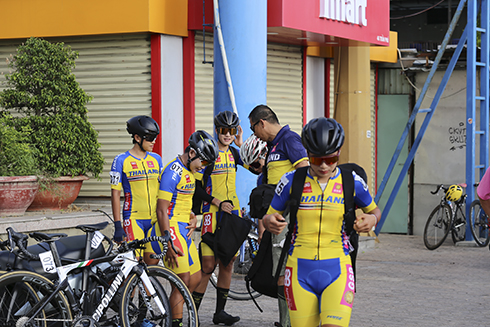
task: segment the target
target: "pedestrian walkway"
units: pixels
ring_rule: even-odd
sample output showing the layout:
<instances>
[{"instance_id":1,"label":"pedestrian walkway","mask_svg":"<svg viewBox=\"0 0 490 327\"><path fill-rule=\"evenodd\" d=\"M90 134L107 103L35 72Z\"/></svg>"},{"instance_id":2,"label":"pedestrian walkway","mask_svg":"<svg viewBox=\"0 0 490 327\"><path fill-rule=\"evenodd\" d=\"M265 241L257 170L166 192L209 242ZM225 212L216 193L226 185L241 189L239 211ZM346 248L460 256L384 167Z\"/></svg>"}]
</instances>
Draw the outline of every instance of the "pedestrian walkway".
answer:
<instances>
[{"instance_id":1,"label":"pedestrian walkway","mask_svg":"<svg viewBox=\"0 0 490 327\"><path fill-rule=\"evenodd\" d=\"M447 242L437 250L429 251L425 247L421 236L381 234L374 248L365 249L358 255L357 282L357 290L350 327L388 327L469 326L489 326L488 317L490 294L490 251L486 248L453 246L451 242ZM248 327L271 326L278 320L277 300L263 296L256 299L265 312L261 314L251 301L240 301L228 300L226 309L231 315L240 315L241 321L235 324L236 327ZM216 326L212 323L215 301L215 290L209 286L199 313L202 327Z\"/></svg>"}]
</instances>

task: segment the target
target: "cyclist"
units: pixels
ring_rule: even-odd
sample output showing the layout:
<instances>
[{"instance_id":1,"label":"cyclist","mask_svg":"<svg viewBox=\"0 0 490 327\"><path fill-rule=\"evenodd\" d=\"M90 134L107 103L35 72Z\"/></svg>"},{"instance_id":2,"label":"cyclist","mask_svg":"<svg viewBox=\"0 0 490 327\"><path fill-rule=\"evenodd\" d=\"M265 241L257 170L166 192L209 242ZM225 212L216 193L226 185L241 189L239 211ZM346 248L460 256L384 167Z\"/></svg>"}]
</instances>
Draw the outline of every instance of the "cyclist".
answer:
<instances>
[{"instance_id":1,"label":"cyclist","mask_svg":"<svg viewBox=\"0 0 490 327\"><path fill-rule=\"evenodd\" d=\"M191 135L188 142L189 144L183 155L178 156L166 165L162 172L157 205L157 218L150 231L149 236L162 236L165 230L169 231L175 246L179 253L175 253L171 248L168 249L165 260L165 265L179 276L189 288L191 293L201 281L201 268L196 247L191 237L196 226L197 220L191 210L192 206L192 199L195 189L195 181L194 174L204 166L212 165L218 156L218 148L215 140L206 131L198 130ZM172 309L172 327L181 326L182 320L183 299L178 291L173 289L169 299ZM151 251L160 255L162 250L159 242L151 242ZM157 264L159 260L149 259L151 264Z\"/></svg>"},{"instance_id":2,"label":"cyclist","mask_svg":"<svg viewBox=\"0 0 490 327\"><path fill-rule=\"evenodd\" d=\"M488 168L485 173L480 182L477 188L477 195L480 200L480 202L481 206L487 215L488 216L490 216L490 168Z\"/></svg>"},{"instance_id":3,"label":"cyclist","mask_svg":"<svg viewBox=\"0 0 490 327\"><path fill-rule=\"evenodd\" d=\"M134 145L130 150L120 154L113 160L110 173L111 193L111 202L115 228L114 239L118 243L124 240L130 241L144 238L152 223L156 218L157 197L159 184L159 176L163 166L161 157L157 154L152 152L156 139L160 132L159 126L152 118L145 116L135 116L127 121L127 131L132 137ZM124 193L123 215L123 228L121 224L121 207L120 203L121 189Z\"/></svg>"},{"instance_id":4,"label":"cyclist","mask_svg":"<svg viewBox=\"0 0 490 327\"><path fill-rule=\"evenodd\" d=\"M259 138L253 134L243 143L243 144L240 148L240 156L244 164L248 166L256 172L260 173L262 172L262 168L265 164L265 159L267 152L267 143L263 141Z\"/></svg>"},{"instance_id":5,"label":"cyclist","mask_svg":"<svg viewBox=\"0 0 490 327\"><path fill-rule=\"evenodd\" d=\"M308 160L306 152L301 142L300 136L290 129L288 125L281 126L275 113L267 105L258 105L250 112L249 117L252 132L260 139L268 143L268 154L266 162L266 167L262 181L265 184L277 184L283 174L301 167L308 165ZM284 295L284 265L281 269L280 275L278 279L278 301L280 320L279 325L285 327L289 326L288 310ZM281 253L286 233L284 232L277 236L272 234L273 252L273 271L276 271L276 267ZM261 237L263 230L262 221L259 219L259 237Z\"/></svg>"},{"instance_id":6,"label":"cyclist","mask_svg":"<svg viewBox=\"0 0 490 327\"><path fill-rule=\"evenodd\" d=\"M203 200L202 209L203 219L201 232L203 236L206 232L214 233L218 223L218 211L222 211L240 216L240 207L235 185L237 165L244 165L236 149L232 149L231 145L234 141L238 145L242 145L242 130L239 124L239 117L231 111L222 111L214 117L214 124L218 139L219 154L213 168L207 174L206 169L196 173L196 179L202 180L202 184L197 182L196 195ZM199 308L208 284L211 275L218 263L220 267L218 276L216 306L213 318L213 324L223 323L227 325L231 325L239 321L240 317L230 315L224 311L230 287L234 258L225 267L219 258L215 258L214 250L202 241L200 244L202 272L202 281L193 293L193 297L197 308ZM205 184L205 189L201 186Z\"/></svg>"},{"instance_id":7,"label":"cyclist","mask_svg":"<svg viewBox=\"0 0 490 327\"><path fill-rule=\"evenodd\" d=\"M287 261L285 287L291 321L291 326L318 326L321 320L321 326L349 326L354 294L354 279L349 252L350 244L345 233L342 176L337 165L344 140L344 130L338 122L329 118L315 118L303 127L302 141L308 153L310 164L304 184L295 227ZM354 228L357 232L368 232L375 226L381 213L371 196L364 180L353 171L354 183L354 202L364 211L355 219ZM282 216L290 196L292 182L295 171L283 175L277 187L267 215L263 219L265 228L278 235L287 225Z\"/></svg>"}]
</instances>

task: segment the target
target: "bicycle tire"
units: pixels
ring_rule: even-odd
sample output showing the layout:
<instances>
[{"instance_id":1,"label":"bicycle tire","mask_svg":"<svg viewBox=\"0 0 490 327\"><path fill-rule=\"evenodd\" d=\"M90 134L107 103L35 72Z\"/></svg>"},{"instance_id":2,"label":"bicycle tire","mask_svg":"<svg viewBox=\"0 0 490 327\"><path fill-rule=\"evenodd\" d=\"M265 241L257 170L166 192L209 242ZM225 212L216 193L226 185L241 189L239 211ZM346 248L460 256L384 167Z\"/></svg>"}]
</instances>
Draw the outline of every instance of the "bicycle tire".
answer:
<instances>
[{"instance_id":1,"label":"bicycle tire","mask_svg":"<svg viewBox=\"0 0 490 327\"><path fill-rule=\"evenodd\" d=\"M453 225L451 229L451 234L453 242L454 243L461 242L459 241L464 241L466 237L466 220L465 215L461 206L458 205L455 212L455 216L453 218Z\"/></svg>"},{"instance_id":2,"label":"bicycle tire","mask_svg":"<svg viewBox=\"0 0 490 327\"><path fill-rule=\"evenodd\" d=\"M28 311L43 298L53 293L55 286L50 280L39 274L27 271L11 271L0 276L0 326L10 326L23 327L27 321L35 313ZM29 326L44 327L71 327L73 320L69 302L62 292L58 292L54 297L34 319L37 323Z\"/></svg>"},{"instance_id":3,"label":"bicycle tire","mask_svg":"<svg viewBox=\"0 0 490 327\"><path fill-rule=\"evenodd\" d=\"M432 250L436 249L444 242L447 237L449 233L452 220L452 214L450 206L445 203L436 206L429 216L424 229L424 243L428 250Z\"/></svg>"},{"instance_id":4,"label":"bicycle tire","mask_svg":"<svg viewBox=\"0 0 490 327\"><path fill-rule=\"evenodd\" d=\"M160 312L156 314L134 302L142 297L141 293L141 289L136 287L140 280L138 274L131 274L126 281L123 287L121 295L120 309L121 327L139 327L143 319L146 318L152 323L162 327L171 326L172 320L172 308L170 306L169 298L173 287L179 292L182 297L184 302L183 311L183 322L186 327L198 327L198 317L196 308L191 294L184 282L173 272L165 267L157 266L147 266L150 279L167 312L164 314ZM155 310L159 309L153 301L150 306ZM151 301L155 300L152 297Z\"/></svg>"},{"instance_id":5,"label":"bicycle tire","mask_svg":"<svg viewBox=\"0 0 490 327\"><path fill-rule=\"evenodd\" d=\"M258 234L251 232L246 240L248 240L245 249L245 258L244 262L239 262L238 256L234 263L234 266L229 290L228 297L232 299L241 301L250 300L253 298L256 298L262 295L262 294L252 289L250 295L246 287L245 277L247 274L252 264L252 248L258 249ZM213 286L217 288L218 277L219 271L219 265L212 274L210 280Z\"/></svg>"},{"instance_id":6,"label":"bicycle tire","mask_svg":"<svg viewBox=\"0 0 490 327\"><path fill-rule=\"evenodd\" d=\"M489 224L489 219L488 217L482 208L479 200L475 200L471 203L470 212L470 219L471 231L475 241L479 247L483 247L488 245L490 241Z\"/></svg>"}]
</instances>

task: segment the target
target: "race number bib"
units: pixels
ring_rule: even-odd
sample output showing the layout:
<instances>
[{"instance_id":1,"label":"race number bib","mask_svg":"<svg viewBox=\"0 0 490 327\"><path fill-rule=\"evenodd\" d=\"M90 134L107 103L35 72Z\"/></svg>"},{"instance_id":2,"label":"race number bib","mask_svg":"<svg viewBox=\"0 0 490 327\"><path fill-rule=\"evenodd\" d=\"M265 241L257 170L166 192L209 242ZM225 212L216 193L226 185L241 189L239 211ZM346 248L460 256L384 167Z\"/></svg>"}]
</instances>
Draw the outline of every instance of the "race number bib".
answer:
<instances>
[{"instance_id":1,"label":"race number bib","mask_svg":"<svg viewBox=\"0 0 490 327\"><path fill-rule=\"evenodd\" d=\"M56 268L53 257L51 251L47 251L39 254L40 260L42 264L43 268L46 273L56 273Z\"/></svg>"},{"instance_id":2,"label":"race number bib","mask_svg":"<svg viewBox=\"0 0 490 327\"><path fill-rule=\"evenodd\" d=\"M91 248L94 249L98 248L104 238L103 234L99 231L96 231L93 236L92 240L91 241Z\"/></svg>"}]
</instances>

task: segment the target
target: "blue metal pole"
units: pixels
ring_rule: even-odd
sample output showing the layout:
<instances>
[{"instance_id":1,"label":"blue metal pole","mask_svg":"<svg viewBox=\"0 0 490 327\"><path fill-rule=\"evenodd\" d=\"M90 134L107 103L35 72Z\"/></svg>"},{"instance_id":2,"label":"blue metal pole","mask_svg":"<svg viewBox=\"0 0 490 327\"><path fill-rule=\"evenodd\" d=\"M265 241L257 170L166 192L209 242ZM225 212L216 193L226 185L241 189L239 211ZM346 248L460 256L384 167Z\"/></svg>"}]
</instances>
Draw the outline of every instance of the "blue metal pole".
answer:
<instances>
[{"instance_id":1,"label":"blue metal pole","mask_svg":"<svg viewBox=\"0 0 490 327\"><path fill-rule=\"evenodd\" d=\"M267 60L267 2L259 0L235 1L219 1L219 18L224 44L220 44L216 27L214 33L214 114L227 110L233 111L233 106L231 102L224 62L228 61L229 74L231 78L238 115L244 132L243 137L244 141L250 134L248 114L257 104L266 104ZM237 169L237 193L241 207L248 207L249 195L251 191L256 185L256 176L243 169ZM226 60L222 55L221 50L223 45L226 53Z\"/></svg>"},{"instance_id":2,"label":"blue metal pole","mask_svg":"<svg viewBox=\"0 0 490 327\"><path fill-rule=\"evenodd\" d=\"M441 47L434 61L433 65L418 99L405 128L402 134L402 136L396 148L393 156L377 191L375 200L378 204L386 186L406 140L409 134L412 125L419 110L434 74L447 46L461 14L463 10L466 0L461 0L455 13L441 45ZM386 206L383 210L386 211ZM398 189L394 192L397 193Z\"/></svg>"},{"instance_id":3,"label":"blue metal pole","mask_svg":"<svg viewBox=\"0 0 490 327\"><path fill-rule=\"evenodd\" d=\"M388 215L392 205L403 181L414 158L417 150L438 104L441 96L447 84L465 44L467 31L465 29L458 44L435 95L430 107L418 133L415 139L411 149L404 164L384 209L383 209L381 218L377 225L375 232L378 235ZM436 71L437 67L434 63L432 70ZM428 86L427 80L426 85Z\"/></svg>"}]
</instances>

